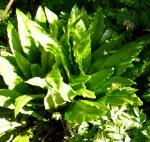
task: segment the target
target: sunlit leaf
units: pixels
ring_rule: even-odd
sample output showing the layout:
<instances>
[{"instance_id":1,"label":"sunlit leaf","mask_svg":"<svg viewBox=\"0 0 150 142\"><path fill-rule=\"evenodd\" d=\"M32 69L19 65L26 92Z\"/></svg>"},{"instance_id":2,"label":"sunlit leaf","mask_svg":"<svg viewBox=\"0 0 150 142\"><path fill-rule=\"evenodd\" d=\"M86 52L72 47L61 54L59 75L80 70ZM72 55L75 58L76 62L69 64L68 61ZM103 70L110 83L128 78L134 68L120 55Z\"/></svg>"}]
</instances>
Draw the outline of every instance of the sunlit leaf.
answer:
<instances>
[{"instance_id":1,"label":"sunlit leaf","mask_svg":"<svg viewBox=\"0 0 150 142\"><path fill-rule=\"evenodd\" d=\"M75 26L73 33L73 51L76 62L79 66L80 71L84 74L85 71L86 73L91 62L91 41L90 36L82 20L80 20Z\"/></svg>"},{"instance_id":2,"label":"sunlit leaf","mask_svg":"<svg viewBox=\"0 0 150 142\"><path fill-rule=\"evenodd\" d=\"M42 88L44 88L46 85L45 79L39 77L36 77L32 78L26 81L26 83L30 84L31 85L38 86Z\"/></svg>"},{"instance_id":3,"label":"sunlit leaf","mask_svg":"<svg viewBox=\"0 0 150 142\"><path fill-rule=\"evenodd\" d=\"M60 93L56 92L54 92L54 91L49 89L47 94L45 98L44 99L44 103L45 109L52 111L59 107L64 105L65 103L66 105L66 102L62 97Z\"/></svg>"},{"instance_id":4,"label":"sunlit leaf","mask_svg":"<svg viewBox=\"0 0 150 142\"><path fill-rule=\"evenodd\" d=\"M19 97L20 95L21 94L17 92L12 90L4 89L0 89L0 105L1 107L5 107L10 109L14 109L14 104L15 98Z\"/></svg>"},{"instance_id":5,"label":"sunlit leaf","mask_svg":"<svg viewBox=\"0 0 150 142\"><path fill-rule=\"evenodd\" d=\"M39 6L39 8L37 10L35 18L36 20L42 23L46 23L46 17L44 12L41 6Z\"/></svg>"},{"instance_id":6,"label":"sunlit leaf","mask_svg":"<svg viewBox=\"0 0 150 142\"><path fill-rule=\"evenodd\" d=\"M46 33L42 27L35 22L34 22L31 20L20 11L17 8L16 14L17 12L17 17L19 17L18 20L23 21L21 22L25 23L25 28L27 28L35 42L38 42L43 46L44 50L45 50L52 53L52 54L57 55L59 54L59 50L58 46L59 47L58 43L54 40ZM30 45L31 47L31 44Z\"/></svg>"},{"instance_id":7,"label":"sunlit leaf","mask_svg":"<svg viewBox=\"0 0 150 142\"><path fill-rule=\"evenodd\" d=\"M26 55L28 55L30 50L31 44L32 46L31 39L31 35L30 37L29 31L26 26L26 22L25 22L27 18L23 13L21 16L21 12L17 9L16 11L18 24L18 30L19 36L23 50Z\"/></svg>"},{"instance_id":8,"label":"sunlit leaf","mask_svg":"<svg viewBox=\"0 0 150 142\"><path fill-rule=\"evenodd\" d=\"M45 8L45 12L48 22L51 24L55 23L58 19L57 15L50 10L46 7Z\"/></svg>"},{"instance_id":9,"label":"sunlit leaf","mask_svg":"<svg viewBox=\"0 0 150 142\"><path fill-rule=\"evenodd\" d=\"M98 102L102 102L106 104L117 105L121 105L126 104L124 105L130 104L134 106L139 106L143 104L143 103L140 99L134 92L135 90L129 87L123 87L125 88L120 89L122 88L118 89L115 89L109 92L102 98L98 100Z\"/></svg>"},{"instance_id":10,"label":"sunlit leaf","mask_svg":"<svg viewBox=\"0 0 150 142\"><path fill-rule=\"evenodd\" d=\"M30 128L29 130L25 131L19 135L18 135L14 138L12 142L30 142L30 140L33 136L33 132Z\"/></svg>"},{"instance_id":11,"label":"sunlit leaf","mask_svg":"<svg viewBox=\"0 0 150 142\"><path fill-rule=\"evenodd\" d=\"M12 130L17 127L20 127L22 125L19 123L15 122L11 122L7 120L4 118L0 118L0 134L1 134L7 131Z\"/></svg>"},{"instance_id":12,"label":"sunlit leaf","mask_svg":"<svg viewBox=\"0 0 150 142\"><path fill-rule=\"evenodd\" d=\"M4 58L2 57L0 57L0 75L2 75L4 80L7 85L8 85L9 89L13 89L15 86L21 82L22 82L22 80L17 74L14 66L10 64L10 62Z\"/></svg>"},{"instance_id":13,"label":"sunlit leaf","mask_svg":"<svg viewBox=\"0 0 150 142\"><path fill-rule=\"evenodd\" d=\"M13 53L13 55L15 51L17 51L21 53L23 53L22 46L21 48L21 43L19 37L19 36L13 25L10 23L9 22L7 29L8 36L9 40L9 43L11 50Z\"/></svg>"},{"instance_id":14,"label":"sunlit leaf","mask_svg":"<svg viewBox=\"0 0 150 142\"><path fill-rule=\"evenodd\" d=\"M98 93L96 94L105 93L110 89L113 88L113 87L118 88L125 86L130 86L134 84L135 84L135 82L127 78L122 77L118 76L112 76L114 77L110 77L110 78L105 80L103 83L104 84L101 84L99 88L98 88L96 92Z\"/></svg>"},{"instance_id":15,"label":"sunlit leaf","mask_svg":"<svg viewBox=\"0 0 150 142\"><path fill-rule=\"evenodd\" d=\"M17 98L16 97L15 106L15 113L14 111L15 118L18 114L27 103L32 100L35 99L43 98L45 96L43 94L40 94L36 95L23 95Z\"/></svg>"}]
</instances>

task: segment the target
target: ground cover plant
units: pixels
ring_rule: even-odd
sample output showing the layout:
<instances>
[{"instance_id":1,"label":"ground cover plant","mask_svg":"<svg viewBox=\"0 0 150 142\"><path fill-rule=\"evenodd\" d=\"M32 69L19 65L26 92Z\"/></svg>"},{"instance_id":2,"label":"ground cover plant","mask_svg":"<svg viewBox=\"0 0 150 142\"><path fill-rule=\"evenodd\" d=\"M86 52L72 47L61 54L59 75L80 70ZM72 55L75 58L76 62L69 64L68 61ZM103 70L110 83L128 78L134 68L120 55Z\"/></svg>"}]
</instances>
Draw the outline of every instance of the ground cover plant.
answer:
<instances>
[{"instance_id":1,"label":"ground cover plant","mask_svg":"<svg viewBox=\"0 0 150 142\"><path fill-rule=\"evenodd\" d=\"M10 51L1 51L0 62L0 74L3 78L3 82L0 91L1 121L0 128L0 140L18 142L19 140L27 142L30 141L102 141L139 141L144 138L147 142L149 139L149 128L146 116L138 107L144 104L136 94L135 83L134 79L142 72L141 68L136 67L136 64L139 60L139 56L143 49L147 48L150 41L150 35L140 37L130 42L126 43L122 42L124 40L124 36L110 29L105 29L103 13L102 9L98 8L94 14L88 15L85 9L80 9L76 6L73 6L70 16L63 14L59 17L47 8L39 7L34 19L31 18L30 14L25 14L18 9L16 10L18 26L17 31L11 21L8 25L7 29ZM142 69L148 69L147 64ZM133 73L134 68L139 73ZM139 139L135 138L138 133Z\"/></svg>"}]
</instances>

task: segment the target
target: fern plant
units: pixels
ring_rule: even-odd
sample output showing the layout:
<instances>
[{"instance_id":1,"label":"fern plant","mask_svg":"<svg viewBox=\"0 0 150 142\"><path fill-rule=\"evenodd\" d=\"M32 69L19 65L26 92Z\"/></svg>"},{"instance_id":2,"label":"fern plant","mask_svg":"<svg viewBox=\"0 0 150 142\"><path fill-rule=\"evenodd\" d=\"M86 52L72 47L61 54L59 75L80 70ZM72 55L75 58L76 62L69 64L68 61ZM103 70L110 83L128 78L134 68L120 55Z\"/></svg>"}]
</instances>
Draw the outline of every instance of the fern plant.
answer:
<instances>
[{"instance_id":1,"label":"fern plant","mask_svg":"<svg viewBox=\"0 0 150 142\"><path fill-rule=\"evenodd\" d=\"M7 139L17 142L18 140L27 141L41 141L39 140L51 141L46 137L52 137L52 131L55 131L54 127L51 123L53 122L52 118L65 120L69 123L77 123L87 122L98 119L106 115L109 109L106 105L129 106L138 106L142 105L142 101L135 94L136 89L131 87L135 82L129 78L126 78L123 74L127 69L133 66L132 62L137 59L137 56L145 45L149 44L149 36L140 38L128 44L121 44L122 37L110 30L105 30L102 9L98 9L93 16L88 16L84 9L80 10L75 6L74 6L70 14L67 24L54 13L45 7L44 11L40 6L34 20L32 20L30 15L23 14L20 10L16 10L18 25L18 32L15 28L12 23L9 23L7 29L10 48L10 52L2 51L0 58L0 73L7 87L0 89L0 102L1 110L0 115L2 123L0 126L0 135L2 140ZM39 134L43 134L42 132L48 133L48 135L39 137ZM47 124L51 124L49 129L47 128Z\"/></svg>"}]
</instances>

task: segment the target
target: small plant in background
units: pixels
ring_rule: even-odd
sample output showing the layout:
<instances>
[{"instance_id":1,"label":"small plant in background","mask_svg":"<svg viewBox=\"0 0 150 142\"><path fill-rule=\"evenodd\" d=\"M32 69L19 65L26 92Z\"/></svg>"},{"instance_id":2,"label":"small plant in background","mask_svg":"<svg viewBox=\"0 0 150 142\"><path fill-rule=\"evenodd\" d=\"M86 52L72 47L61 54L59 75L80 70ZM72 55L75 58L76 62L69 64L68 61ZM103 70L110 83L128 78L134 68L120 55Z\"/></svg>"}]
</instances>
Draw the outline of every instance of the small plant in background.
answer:
<instances>
[{"instance_id":1,"label":"small plant in background","mask_svg":"<svg viewBox=\"0 0 150 142\"><path fill-rule=\"evenodd\" d=\"M58 16L47 8L43 10L40 6L33 21L30 15L26 15L18 9L16 9L18 25L18 32L15 28L12 23L8 24L7 30L10 48L10 52L2 51L0 58L0 73L7 87L0 89L0 118L3 123L0 126L0 139L4 141L9 140L15 142L19 140L26 141L54 141L63 141L63 137L67 135L70 127L77 130L77 135L82 136L91 126L92 130L88 132L89 136L83 136L88 140L92 139L96 141L105 139L110 140L124 140L128 141L132 138L127 132L132 128L139 129L146 120L145 115L136 108L142 105L142 102L136 94L136 89L131 86L135 84L133 79L126 75L126 71L134 67L134 61L138 60L138 55L142 50L150 41L149 36L141 37L127 44L122 44L123 37L112 30L106 30L105 28L102 9L100 8L92 15L88 15L84 9L78 9L77 6L74 6L67 21L58 18ZM129 126L125 126L125 122L131 122ZM110 127L114 127L114 131L110 130ZM119 129L123 130L119 134Z\"/></svg>"},{"instance_id":2,"label":"small plant in background","mask_svg":"<svg viewBox=\"0 0 150 142\"><path fill-rule=\"evenodd\" d=\"M138 108L128 108L125 106L118 107L116 106L108 106L109 110L107 114L99 119L92 121L88 122L90 123L84 122L80 123L82 124L78 124L70 125L71 137L70 139L69 137L69 141L77 142L80 141L101 142L105 141L107 142L111 141L120 142L128 142L132 141L139 142L144 140L145 142L149 140L149 131L148 133L147 128L144 127L144 124L146 120L146 116L141 110L140 112ZM149 127L148 125L145 126Z\"/></svg>"}]
</instances>

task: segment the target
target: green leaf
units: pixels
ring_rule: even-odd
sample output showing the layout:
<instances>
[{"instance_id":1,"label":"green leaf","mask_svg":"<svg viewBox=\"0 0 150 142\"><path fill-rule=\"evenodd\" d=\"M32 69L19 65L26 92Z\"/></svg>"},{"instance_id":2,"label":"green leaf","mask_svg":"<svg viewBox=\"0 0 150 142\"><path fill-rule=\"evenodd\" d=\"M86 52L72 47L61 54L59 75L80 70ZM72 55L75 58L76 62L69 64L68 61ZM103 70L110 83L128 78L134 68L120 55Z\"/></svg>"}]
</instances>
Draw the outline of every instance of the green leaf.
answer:
<instances>
[{"instance_id":1,"label":"green leaf","mask_svg":"<svg viewBox=\"0 0 150 142\"><path fill-rule=\"evenodd\" d=\"M76 62L79 66L79 68L82 74L83 74L88 71L89 66L91 62L91 43L90 36L82 20L80 20L75 26L74 30L73 31L73 52L75 59Z\"/></svg>"},{"instance_id":2,"label":"green leaf","mask_svg":"<svg viewBox=\"0 0 150 142\"><path fill-rule=\"evenodd\" d=\"M41 44L45 51L51 52L52 54L56 56L60 54L60 49L57 47L59 47L58 43L54 40L46 33L42 27L35 22L34 22L31 20L20 11L17 9L16 11L18 19L18 21L20 21L24 23L25 23L25 29L26 27L29 32L30 30L30 33L35 42L39 42ZM21 24L20 25L21 27ZM30 45L31 47L31 44Z\"/></svg>"},{"instance_id":3,"label":"green leaf","mask_svg":"<svg viewBox=\"0 0 150 142\"><path fill-rule=\"evenodd\" d=\"M94 15L94 19L93 23L92 23L90 28L91 36L92 44L92 48L96 48L96 47L99 43L101 38L104 31L104 23L103 12L101 8L99 8L100 9L97 9L95 17ZM91 49L94 50L96 49Z\"/></svg>"},{"instance_id":4,"label":"green leaf","mask_svg":"<svg viewBox=\"0 0 150 142\"><path fill-rule=\"evenodd\" d=\"M76 76L71 78L69 82L69 83L71 86L75 86L83 83L85 83L92 77L89 75L79 75L81 76Z\"/></svg>"},{"instance_id":5,"label":"green leaf","mask_svg":"<svg viewBox=\"0 0 150 142\"><path fill-rule=\"evenodd\" d=\"M24 76L27 78L31 77L31 65L29 61L22 55L18 52L16 50L15 53L15 58L18 65Z\"/></svg>"},{"instance_id":6,"label":"green leaf","mask_svg":"<svg viewBox=\"0 0 150 142\"><path fill-rule=\"evenodd\" d=\"M95 73L91 75L91 77L86 84L88 89L93 91L97 94L99 89L108 78L110 78L110 77L113 73L114 69L113 71L113 68L108 68L110 69L105 69Z\"/></svg>"},{"instance_id":7,"label":"green leaf","mask_svg":"<svg viewBox=\"0 0 150 142\"><path fill-rule=\"evenodd\" d=\"M33 91L33 86L31 89L31 86L30 86L24 82L20 82L22 83L17 84L13 90L19 92L21 94L31 94L35 91Z\"/></svg>"},{"instance_id":8,"label":"green leaf","mask_svg":"<svg viewBox=\"0 0 150 142\"><path fill-rule=\"evenodd\" d=\"M12 90L4 89L0 89L0 106L3 107L11 109L14 109L15 106L14 105L15 99L20 96L20 93L17 92Z\"/></svg>"},{"instance_id":9,"label":"green leaf","mask_svg":"<svg viewBox=\"0 0 150 142\"><path fill-rule=\"evenodd\" d=\"M15 113L14 111L15 118L18 114L27 103L32 100L35 99L43 98L44 96L44 94L40 94L36 95L23 95L17 98L16 97L15 106Z\"/></svg>"},{"instance_id":10,"label":"green leaf","mask_svg":"<svg viewBox=\"0 0 150 142\"><path fill-rule=\"evenodd\" d=\"M145 40L147 40L147 38L144 40L142 40L131 42L122 46L123 47L119 49L104 62L102 63L100 68L103 68L115 66L119 65L119 64L124 62L133 61L139 53L141 50L146 44Z\"/></svg>"},{"instance_id":11,"label":"green leaf","mask_svg":"<svg viewBox=\"0 0 150 142\"><path fill-rule=\"evenodd\" d=\"M16 11L18 24L18 28L19 38L20 38L22 47L25 54L28 55L30 51L30 48L32 44L32 41L30 40L32 40L26 25L27 21L26 22L27 18L24 14L20 14L22 13L17 9Z\"/></svg>"},{"instance_id":12,"label":"green leaf","mask_svg":"<svg viewBox=\"0 0 150 142\"><path fill-rule=\"evenodd\" d=\"M79 100L81 101L77 101L72 104L65 113L65 118L68 122L75 123L80 123L84 121L88 121L95 120L100 117L106 114L107 110L106 106L100 103L95 102L91 101L83 100Z\"/></svg>"},{"instance_id":13,"label":"green leaf","mask_svg":"<svg viewBox=\"0 0 150 142\"><path fill-rule=\"evenodd\" d=\"M48 89L48 92L45 98L44 99L44 105L46 110L54 111L55 109L66 104L66 102L62 97L60 93L56 92L55 92L52 90Z\"/></svg>"},{"instance_id":14,"label":"green leaf","mask_svg":"<svg viewBox=\"0 0 150 142\"><path fill-rule=\"evenodd\" d=\"M31 64L31 69L32 77L39 77L37 76L42 77L43 76L43 72L39 64Z\"/></svg>"},{"instance_id":15,"label":"green leaf","mask_svg":"<svg viewBox=\"0 0 150 142\"><path fill-rule=\"evenodd\" d=\"M76 97L78 95L79 96L83 96L84 98L88 98L95 99L96 98L95 94L96 93L85 88L87 87L85 85L81 85L83 86L79 86L81 87L77 89L76 92ZM74 95L74 97L75 97L75 96Z\"/></svg>"},{"instance_id":16,"label":"green leaf","mask_svg":"<svg viewBox=\"0 0 150 142\"><path fill-rule=\"evenodd\" d=\"M134 92L135 92L135 90L129 87L123 87L125 88L115 89L107 93L106 96L105 96L97 101L99 102L103 102L104 104L117 105L121 105L125 104L125 105L129 104L135 106L141 106L143 104L141 100L139 98Z\"/></svg>"},{"instance_id":17,"label":"green leaf","mask_svg":"<svg viewBox=\"0 0 150 142\"><path fill-rule=\"evenodd\" d=\"M65 104L67 103L65 102L70 102L70 99L73 98L75 92L73 90L70 86L63 82L63 79L59 70L57 66L57 65L56 63L53 67L52 71L48 73L45 79L46 83L46 87L49 87L48 92L45 98L44 99L44 104L46 109L50 109L52 110L56 108Z\"/></svg>"},{"instance_id":18,"label":"green leaf","mask_svg":"<svg viewBox=\"0 0 150 142\"><path fill-rule=\"evenodd\" d=\"M60 48L57 47L59 47L58 43L49 36L42 28L43 27L41 27L34 22L30 21L28 23L28 28L30 28L31 35L33 39L41 44L45 51L50 52L55 56L59 55L60 53Z\"/></svg>"},{"instance_id":19,"label":"green leaf","mask_svg":"<svg viewBox=\"0 0 150 142\"><path fill-rule=\"evenodd\" d=\"M14 109L14 104L12 103L14 103L11 99L11 97L6 96L2 96L0 93L0 106L3 107L11 109Z\"/></svg>"},{"instance_id":20,"label":"green leaf","mask_svg":"<svg viewBox=\"0 0 150 142\"><path fill-rule=\"evenodd\" d=\"M21 94L13 90L5 89L0 89L0 95L2 96L11 97L11 99L15 100L15 99L21 95Z\"/></svg>"},{"instance_id":21,"label":"green leaf","mask_svg":"<svg viewBox=\"0 0 150 142\"><path fill-rule=\"evenodd\" d=\"M58 91L63 99L68 102L69 102L73 99L76 94L74 93L76 93L72 88L71 86L63 82L62 83Z\"/></svg>"},{"instance_id":22,"label":"green leaf","mask_svg":"<svg viewBox=\"0 0 150 142\"><path fill-rule=\"evenodd\" d=\"M4 80L7 85L8 85L9 89L13 89L16 85L22 82L22 79L17 75L15 67L7 60L5 58L1 57L0 58L0 75L2 75Z\"/></svg>"},{"instance_id":23,"label":"green leaf","mask_svg":"<svg viewBox=\"0 0 150 142\"><path fill-rule=\"evenodd\" d=\"M39 77L36 77L32 78L26 81L26 83L27 83L34 86L38 86L42 88L44 88L46 85L45 79Z\"/></svg>"},{"instance_id":24,"label":"green leaf","mask_svg":"<svg viewBox=\"0 0 150 142\"><path fill-rule=\"evenodd\" d=\"M59 89L62 83L63 78L62 77L60 71L56 66L56 69L54 64L52 71L51 71L46 75L45 80L47 84L47 86L51 88L56 91Z\"/></svg>"},{"instance_id":25,"label":"green leaf","mask_svg":"<svg viewBox=\"0 0 150 142\"><path fill-rule=\"evenodd\" d=\"M9 52L5 51L1 51L0 55L9 61L11 65L13 65L17 70L17 65L16 60L14 56L14 55Z\"/></svg>"},{"instance_id":26,"label":"green leaf","mask_svg":"<svg viewBox=\"0 0 150 142\"><path fill-rule=\"evenodd\" d=\"M55 62L55 60L54 55L50 53L45 51L45 50L42 49L41 54L41 69L42 67L43 74L47 74L52 68Z\"/></svg>"},{"instance_id":27,"label":"green leaf","mask_svg":"<svg viewBox=\"0 0 150 142\"><path fill-rule=\"evenodd\" d=\"M18 135L14 138L12 142L30 142L30 140L33 136L33 132L31 131L34 131L30 129L28 130L23 132L19 135Z\"/></svg>"},{"instance_id":28,"label":"green leaf","mask_svg":"<svg viewBox=\"0 0 150 142\"><path fill-rule=\"evenodd\" d=\"M81 9L80 11L76 5L72 8L70 15L69 22L68 20L68 25L69 31L75 29L73 28L76 23L83 17L83 12L81 12Z\"/></svg>"},{"instance_id":29,"label":"green leaf","mask_svg":"<svg viewBox=\"0 0 150 142\"><path fill-rule=\"evenodd\" d=\"M45 8L45 12L47 19L49 23L50 24L51 24L55 23L58 19L57 15L50 10L46 7Z\"/></svg>"},{"instance_id":30,"label":"green leaf","mask_svg":"<svg viewBox=\"0 0 150 142\"><path fill-rule=\"evenodd\" d=\"M57 108L66 104L66 102L70 102L75 96L76 95L74 90L68 85L65 83L63 81L59 87L57 85L53 85L55 86L51 88L51 86L49 90L48 88L48 92L45 98L44 99L45 110L46 109L50 109L52 111Z\"/></svg>"},{"instance_id":31,"label":"green leaf","mask_svg":"<svg viewBox=\"0 0 150 142\"><path fill-rule=\"evenodd\" d=\"M14 128L22 126L20 125L22 124L15 122L11 122L7 120L4 118L0 118L0 134L5 133L7 131L13 130Z\"/></svg>"},{"instance_id":32,"label":"green leaf","mask_svg":"<svg viewBox=\"0 0 150 142\"><path fill-rule=\"evenodd\" d=\"M52 38L57 39L58 31L58 18L56 14L51 11L47 8L45 6L45 11L46 15L50 28L50 33L51 37L54 37Z\"/></svg>"},{"instance_id":33,"label":"green leaf","mask_svg":"<svg viewBox=\"0 0 150 142\"><path fill-rule=\"evenodd\" d=\"M103 94L107 92L109 88L110 89L114 87L117 88L124 87L128 87L134 84L135 84L135 82L127 78L116 76L112 76L114 77L110 77L110 78L105 80L103 83L104 84L101 84L99 88L98 88L96 92L98 93L96 94Z\"/></svg>"},{"instance_id":34,"label":"green leaf","mask_svg":"<svg viewBox=\"0 0 150 142\"><path fill-rule=\"evenodd\" d=\"M19 36L13 25L10 23L8 23L7 30L8 37L9 39L9 44L12 52L14 55L15 50L16 51L20 53L23 53L22 46L21 48L21 43L19 37Z\"/></svg>"},{"instance_id":35,"label":"green leaf","mask_svg":"<svg viewBox=\"0 0 150 142\"><path fill-rule=\"evenodd\" d=\"M23 108L19 111L23 114L26 114L34 117L38 119L39 120L45 121L46 120L40 113L28 108L24 106L24 108Z\"/></svg>"},{"instance_id":36,"label":"green leaf","mask_svg":"<svg viewBox=\"0 0 150 142\"><path fill-rule=\"evenodd\" d=\"M47 22L45 14L41 6L39 6L39 8L37 10L35 18L38 22L42 23L46 23Z\"/></svg>"},{"instance_id":37,"label":"green leaf","mask_svg":"<svg viewBox=\"0 0 150 142\"><path fill-rule=\"evenodd\" d=\"M95 71L101 70L105 68L112 67L114 67L116 76L117 75L120 75L126 71L127 69L127 68L131 67L133 61L137 59L137 55L139 54L143 47L149 43L149 36L144 36L146 37L142 37L135 41L130 42L126 44L120 45L121 47L117 50L112 48L114 48L118 46L117 43L120 44L120 42L119 41L112 46L112 42L110 40L110 43L106 44L100 48L96 51L95 51L93 55L94 61L93 60L92 65L90 68L90 73Z\"/></svg>"}]
</instances>

